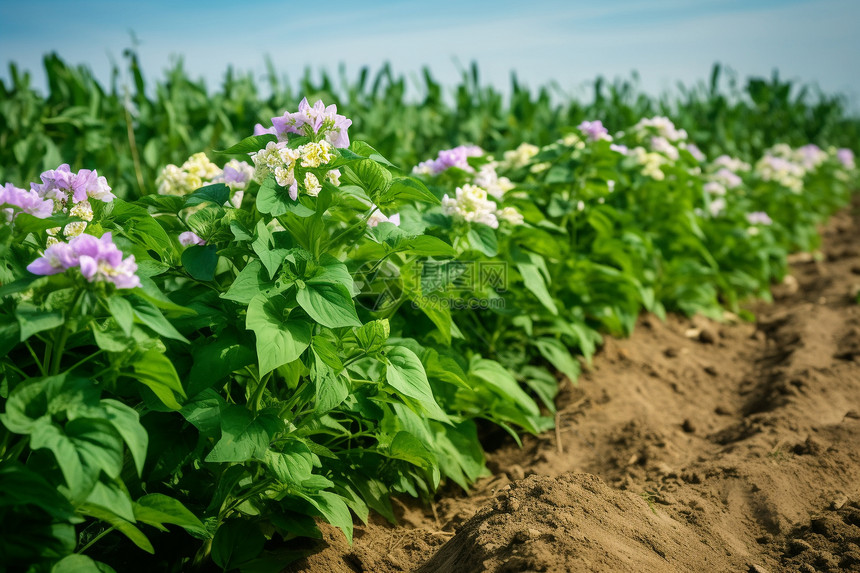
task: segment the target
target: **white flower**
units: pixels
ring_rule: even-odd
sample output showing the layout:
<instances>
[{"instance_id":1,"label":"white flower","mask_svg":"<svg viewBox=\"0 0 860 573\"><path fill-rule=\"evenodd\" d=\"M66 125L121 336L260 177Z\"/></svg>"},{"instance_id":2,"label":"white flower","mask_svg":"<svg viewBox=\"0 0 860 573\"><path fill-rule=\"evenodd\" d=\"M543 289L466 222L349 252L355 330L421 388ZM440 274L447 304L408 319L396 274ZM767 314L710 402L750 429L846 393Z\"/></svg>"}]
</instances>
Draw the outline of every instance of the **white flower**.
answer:
<instances>
[{"instance_id":1,"label":"white flower","mask_svg":"<svg viewBox=\"0 0 860 573\"><path fill-rule=\"evenodd\" d=\"M497 164L494 162L483 165L473 179L473 184L487 190L489 194L499 199L501 199L507 191L511 190L514 186L507 177L501 177L497 174L496 169Z\"/></svg>"},{"instance_id":2,"label":"white flower","mask_svg":"<svg viewBox=\"0 0 860 573\"><path fill-rule=\"evenodd\" d=\"M467 184L457 188L455 198L451 198L446 194L442 200L442 212L460 221L486 224L493 228L497 228L499 224L496 214L496 204L487 198L487 191L474 185Z\"/></svg>"},{"instance_id":3,"label":"white flower","mask_svg":"<svg viewBox=\"0 0 860 573\"><path fill-rule=\"evenodd\" d=\"M712 216L717 216L725 209L726 205L726 201L722 197L718 197L709 203L708 208L709 211Z\"/></svg>"},{"instance_id":4,"label":"white flower","mask_svg":"<svg viewBox=\"0 0 860 573\"><path fill-rule=\"evenodd\" d=\"M715 181L711 181L704 185L704 191L710 195L714 195L721 196L726 194L726 188L720 183Z\"/></svg>"},{"instance_id":5,"label":"white flower","mask_svg":"<svg viewBox=\"0 0 860 573\"><path fill-rule=\"evenodd\" d=\"M539 151L538 147L529 143L522 143L514 150L506 151L503 155L503 162L505 169L514 169L525 166Z\"/></svg>"},{"instance_id":6,"label":"white flower","mask_svg":"<svg viewBox=\"0 0 860 573\"><path fill-rule=\"evenodd\" d=\"M368 227L375 228L379 223L388 222L398 226L400 225L401 219L399 213L392 214L390 217L385 215L377 208L370 216L367 221ZM375 204L371 207L375 208Z\"/></svg>"},{"instance_id":7,"label":"white flower","mask_svg":"<svg viewBox=\"0 0 860 573\"><path fill-rule=\"evenodd\" d=\"M515 207L505 207L502 209L497 211L496 216L500 221L504 221L514 225L522 225L524 222L524 217Z\"/></svg>"},{"instance_id":8,"label":"white flower","mask_svg":"<svg viewBox=\"0 0 860 573\"><path fill-rule=\"evenodd\" d=\"M326 141L321 141L317 143L309 143L301 146L297 149L301 157L301 166L307 168L316 168L329 162L333 158L332 149L332 145Z\"/></svg>"},{"instance_id":9,"label":"white flower","mask_svg":"<svg viewBox=\"0 0 860 573\"><path fill-rule=\"evenodd\" d=\"M306 191L308 195L316 197L322 189L322 187L318 179L315 175L311 173L306 173L304 181L304 186Z\"/></svg>"},{"instance_id":10,"label":"white flower","mask_svg":"<svg viewBox=\"0 0 860 573\"><path fill-rule=\"evenodd\" d=\"M652 151L662 153L672 160L676 162L679 158L679 150L674 146L664 137L651 137L651 147Z\"/></svg>"}]
</instances>

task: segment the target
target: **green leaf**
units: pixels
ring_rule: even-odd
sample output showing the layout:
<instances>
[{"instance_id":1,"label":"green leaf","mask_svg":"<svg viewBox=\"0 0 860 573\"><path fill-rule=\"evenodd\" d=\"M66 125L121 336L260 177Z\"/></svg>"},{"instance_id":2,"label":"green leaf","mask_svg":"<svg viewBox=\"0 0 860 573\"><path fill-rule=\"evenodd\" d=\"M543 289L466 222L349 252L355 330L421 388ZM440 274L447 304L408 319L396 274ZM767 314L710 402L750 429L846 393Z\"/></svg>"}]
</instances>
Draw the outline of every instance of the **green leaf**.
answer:
<instances>
[{"instance_id":1,"label":"green leaf","mask_svg":"<svg viewBox=\"0 0 860 573\"><path fill-rule=\"evenodd\" d=\"M495 257L498 253L498 244L496 235L494 230L487 225L476 223L471 223L468 234L469 242L472 247L490 257Z\"/></svg>"},{"instance_id":2,"label":"green leaf","mask_svg":"<svg viewBox=\"0 0 860 573\"><path fill-rule=\"evenodd\" d=\"M296 297L297 302L308 314L312 318L319 323L330 328L361 326L361 322L358 318L351 295L345 286L338 284L308 284L298 290Z\"/></svg>"},{"instance_id":3,"label":"green leaf","mask_svg":"<svg viewBox=\"0 0 860 573\"><path fill-rule=\"evenodd\" d=\"M541 414L537 405L521 388L512 374L496 361L484 359L474 358L470 368L470 374L485 382L494 392L512 403L529 414L535 416Z\"/></svg>"},{"instance_id":4,"label":"green leaf","mask_svg":"<svg viewBox=\"0 0 860 573\"><path fill-rule=\"evenodd\" d=\"M448 417L437 403L434 397L423 366L419 358L410 350L401 346L390 346L386 353L387 372L386 377L388 383L401 394L417 400L431 418L442 421L447 421Z\"/></svg>"},{"instance_id":5,"label":"green leaf","mask_svg":"<svg viewBox=\"0 0 860 573\"><path fill-rule=\"evenodd\" d=\"M111 511L94 505L85 504L80 507L81 513L95 518L107 522L124 535L138 547L143 550L151 554L155 552L151 543L144 533L130 522L118 516Z\"/></svg>"},{"instance_id":6,"label":"green leaf","mask_svg":"<svg viewBox=\"0 0 860 573\"><path fill-rule=\"evenodd\" d=\"M562 344L559 340L552 338L540 338L533 342L543 357L551 363L555 368L566 376L572 383L576 383L580 372L580 365L572 356L570 350Z\"/></svg>"},{"instance_id":7,"label":"green leaf","mask_svg":"<svg viewBox=\"0 0 860 573\"><path fill-rule=\"evenodd\" d=\"M201 521L178 500L162 494L155 493L146 495L138 499L133 505L135 520L162 529L164 524L178 525L187 531L200 537L209 538L209 533Z\"/></svg>"},{"instance_id":8,"label":"green leaf","mask_svg":"<svg viewBox=\"0 0 860 573\"><path fill-rule=\"evenodd\" d=\"M322 515L326 520L330 524L341 529L350 544L352 543L353 533L353 528L352 517L346 503L342 497L336 494L325 491L320 491L313 495L307 495L299 492L299 495L310 502Z\"/></svg>"},{"instance_id":9,"label":"green leaf","mask_svg":"<svg viewBox=\"0 0 860 573\"><path fill-rule=\"evenodd\" d=\"M0 463L0 508L27 505L31 505L42 509L56 521L71 521L75 515L74 508L55 486L48 483L42 476L16 461L5 461Z\"/></svg>"},{"instance_id":10,"label":"green leaf","mask_svg":"<svg viewBox=\"0 0 860 573\"><path fill-rule=\"evenodd\" d=\"M214 562L225 571L229 571L239 567L255 558L262 552L266 539L257 525L246 520L234 519L221 524L216 533L212 542L211 555Z\"/></svg>"},{"instance_id":11,"label":"green leaf","mask_svg":"<svg viewBox=\"0 0 860 573\"><path fill-rule=\"evenodd\" d=\"M554 315L558 315L558 310L556 305L548 290L545 280L536 263L537 259L544 260L538 254L524 252L517 249L512 249L511 255L527 289L534 294L541 303Z\"/></svg>"},{"instance_id":12,"label":"green leaf","mask_svg":"<svg viewBox=\"0 0 860 573\"><path fill-rule=\"evenodd\" d=\"M77 554L73 554L65 557L56 563L51 569L50 573L115 573L115 570L106 564L95 561L88 556Z\"/></svg>"},{"instance_id":13,"label":"green leaf","mask_svg":"<svg viewBox=\"0 0 860 573\"><path fill-rule=\"evenodd\" d=\"M128 493L112 482L96 481L86 500L87 506L97 506L112 513L120 518L130 522L134 522L134 515L131 500Z\"/></svg>"},{"instance_id":14,"label":"green leaf","mask_svg":"<svg viewBox=\"0 0 860 573\"><path fill-rule=\"evenodd\" d=\"M410 254L421 256L448 257L453 257L457 254L453 247L444 241L436 237L428 235L421 235L419 236L401 240L396 242L395 249Z\"/></svg>"},{"instance_id":15,"label":"green leaf","mask_svg":"<svg viewBox=\"0 0 860 573\"><path fill-rule=\"evenodd\" d=\"M386 190L392 179L391 173L378 163L370 159L366 159L357 162L346 169L344 175L347 183L357 184L363 188L372 199L378 198L381 193ZM350 169L355 176L354 178L350 176Z\"/></svg>"},{"instance_id":16,"label":"green leaf","mask_svg":"<svg viewBox=\"0 0 860 573\"><path fill-rule=\"evenodd\" d=\"M227 155L243 155L264 149L269 142L277 142L277 137L272 134L265 134L246 137L237 143L223 151L215 151L215 153Z\"/></svg>"},{"instance_id":17,"label":"green leaf","mask_svg":"<svg viewBox=\"0 0 860 573\"><path fill-rule=\"evenodd\" d=\"M203 187L186 196L184 208L195 206L207 202L213 203L218 206L222 206L229 200L230 190L225 184L219 183Z\"/></svg>"},{"instance_id":18,"label":"green leaf","mask_svg":"<svg viewBox=\"0 0 860 573\"><path fill-rule=\"evenodd\" d=\"M284 261L288 249L274 247L274 237L262 219L257 224L256 231L257 237L252 244L252 248L266 268L270 279L274 279L276 273Z\"/></svg>"},{"instance_id":19,"label":"green leaf","mask_svg":"<svg viewBox=\"0 0 860 573\"><path fill-rule=\"evenodd\" d=\"M259 260L251 260L240 272L227 291L220 297L246 305L256 296L263 291L264 279L260 274L263 266Z\"/></svg>"},{"instance_id":20,"label":"green leaf","mask_svg":"<svg viewBox=\"0 0 860 573\"><path fill-rule=\"evenodd\" d=\"M297 359L310 344L312 328L310 324L304 320L286 318L286 300L281 295L268 300L262 295L258 295L249 303L246 319L246 328L255 332L260 377L281 366Z\"/></svg>"},{"instance_id":21,"label":"green leaf","mask_svg":"<svg viewBox=\"0 0 860 573\"><path fill-rule=\"evenodd\" d=\"M125 298L115 295L108 298L108 307L117 324L126 336L130 336L133 324L134 316L134 310L130 302Z\"/></svg>"},{"instance_id":22,"label":"green leaf","mask_svg":"<svg viewBox=\"0 0 860 573\"><path fill-rule=\"evenodd\" d=\"M315 457L304 443L297 441L290 441L285 444L281 452L269 450L265 453L265 462L272 472L281 483L299 486L311 477Z\"/></svg>"},{"instance_id":23,"label":"green leaf","mask_svg":"<svg viewBox=\"0 0 860 573\"><path fill-rule=\"evenodd\" d=\"M22 342L28 339L35 334L61 326L65 321L63 311L48 311L42 310L29 303L21 302L15 310L15 315L18 321L20 332L20 341Z\"/></svg>"},{"instance_id":24,"label":"green leaf","mask_svg":"<svg viewBox=\"0 0 860 573\"><path fill-rule=\"evenodd\" d=\"M237 405L231 405L221 411L221 425L222 437L215 445L211 452L206 456L205 461L210 462L243 462L254 459L262 460L269 447L269 443L272 438L283 426L280 420L269 414L262 414L256 417L245 407Z\"/></svg>"},{"instance_id":25,"label":"green leaf","mask_svg":"<svg viewBox=\"0 0 860 573\"><path fill-rule=\"evenodd\" d=\"M396 434L389 447L388 455L392 458L406 461L421 468L428 469L435 467L437 463L436 459L431 452L418 438L406 431L401 431Z\"/></svg>"},{"instance_id":26,"label":"green leaf","mask_svg":"<svg viewBox=\"0 0 860 573\"><path fill-rule=\"evenodd\" d=\"M14 225L14 229L16 233L23 235L30 233L37 233L54 227L63 226L72 219L66 215L58 214L44 219L36 217L28 213L19 213L15 218Z\"/></svg>"},{"instance_id":27,"label":"green leaf","mask_svg":"<svg viewBox=\"0 0 860 573\"><path fill-rule=\"evenodd\" d=\"M390 327L388 319L381 319L369 322L365 324L360 328L355 331L356 339L363 350L368 353L376 352L381 349L388 339L390 332Z\"/></svg>"},{"instance_id":28,"label":"green leaf","mask_svg":"<svg viewBox=\"0 0 860 573\"><path fill-rule=\"evenodd\" d=\"M418 201L438 205L442 203L420 180L409 177L394 179L389 187L380 199L382 203L396 200L403 201Z\"/></svg>"},{"instance_id":29,"label":"green leaf","mask_svg":"<svg viewBox=\"0 0 860 573\"><path fill-rule=\"evenodd\" d=\"M126 405L116 400L110 399L102 399L101 404L109 421L124 440L129 449L139 476L142 475L143 466L145 462L148 443L148 435L145 428L140 424L138 412Z\"/></svg>"},{"instance_id":30,"label":"green leaf","mask_svg":"<svg viewBox=\"0 0 860 573\"><path fill-rule=\"evenodd\" d=\"M213 245L193 245L185 249L182 254L181 259L182 263L186 270L194 279L202 281L212 281L214 277L218 261L217 248Z\"/></svg>"},{"instance_id":31,"label":"green leaf","mask_svg":"<svg viewBox=\"0 0 860 573\"><path fill-rule=\"evenodd\" d=\"M167 338L189 343L189 341L180 333L173 326L154 305L147 301L141 299L137 299L133 301L134 313L138 320L158 334Z\"/></svg>"},{"instance_id":32,"label":"green leaf","mask_svg":"<svg viewBox=\"0 0 860 573\"><path fill-rule=\"evenodd\" d=\"M158 350L154 348L149 350L136 362L132 366L137 380L151 389L164 405L173 410L180 410L183 406L176 400L177 395L182 398L186 398L186 394L175 369L170 360Z\"/></svg>"},{"instance_id":33,"label":"green leaf","mask_svg":"<svg viewBox=\"0 0 860 573\"><path fill-rule=\"evenodd\" d=\"M304 218L314 215L315 211L302 204L297 200L293 200L290 196L288 189L278 185L273 175L270 175L262 184L257 194L256 205L258 211L269 214L275 217L290 213L299 217Z\"/></svg>"},{"instance_id":34,"label":"green leaf","mask_svg":"<svg viewBox=\"0 0 860 573\"><path fill-rule=\"evenodd\" d=\"M256 362L256 354L253 349L251 335L245 331L238 333L232 327L221 332L218 338L201 345L195 344L192 350L193 363L188 377L187 392L189 396L193 396L217 383L231 373Z\"/></svg>"},{"instance_id":35,"label":"green leaf","mask_svg":"<svg viewBox=\"0 0 860 573\"><path fill-rule=\"evenodd\" d=\"M107 420L79 418L66 423L64 430L44 418L36 426L31 434L31 448L35 450L43 448L50 450L54 454L73 497L81 501L86 498L102 471L111 478L117 478L122 470L123 460L122 438Z\"/></svg>"}]
</instances>

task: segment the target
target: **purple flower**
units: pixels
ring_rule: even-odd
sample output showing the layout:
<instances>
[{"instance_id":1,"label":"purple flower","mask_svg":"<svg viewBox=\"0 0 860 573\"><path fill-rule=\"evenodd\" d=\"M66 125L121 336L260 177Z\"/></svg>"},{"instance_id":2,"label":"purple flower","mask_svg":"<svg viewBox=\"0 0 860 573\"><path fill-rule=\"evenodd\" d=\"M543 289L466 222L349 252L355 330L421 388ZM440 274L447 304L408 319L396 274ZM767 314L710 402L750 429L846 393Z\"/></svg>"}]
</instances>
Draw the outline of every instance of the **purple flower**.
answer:
<instances>
[{"instance_id":1,"label":"purple flower","mask_svg":"<svg viewBox=\"0 0 860 573\"><path fill-rule=\"evenodd\" d=\"M855 169L855 159L854 154L852 150L847 148L842 148L837 151L837 158L846 169Z\"/></svg>"},{"instance_id":2,"label":"purple flower","mask_svg":"<svg viewBox=\"0 0 860 573\"><path fill-rule=\"evenodd\" d=\"M610 139L608 135L608 131L599 119L594 121L583 121L577 128L586 135L589 141L597 141L603 139Z\"/></svg>"},{"instance_id":3,"label":"purple flower","mask_svg":"<svg viewBox=\"0 0 860 573\"><path fill-rule=\"evenodd\" d=\"M281 140L285 140L288 133L308 136L317 135L322 131L325 139L335 147L344 148L349 147L349 139L347 131L351 124L351 120L342 115L337 114L337 107L333 104L326 107L322 100L316 101L312 107L308 102L304 97L298 107L298 112L286 112L282 116L271 118L276 133Z\"/></svg>"},{"instance_id":4,"label":"purple flower","mask_svg":"<svg viewBox=\"0 0 860 573\"><path fill-rule=\"evenodd\" d=\"M700 162L705 161L706 157L696 145L692 143L686 143L686 149L693 157L696 161Z\"/></svg>"},{"instance_id":5,"label":"purple flower","mask_svg":"<svg viewBox=\"0 0 860 573\"><path fill-rule=\"evenodd\" d=\"M462 145L452 149L440 151L436 159L423 162L414 168L413 172L417 174L423 174L436 175L450 168L455 167L472 173L474 170L468 163L468 158L482 155L483 151L480 147L473 145Z\"/></svg>"},{"instance_id":6,"label":"purple flower","mask_svg":"<svg viewBox=\"0 0 860 573\"><path fill-rule=\"evenodd\" d=\"M746 218L749 224L753 225L757 224L768 225L772 225L772 219L764 212L759 211L757 212L752 212L747 214Z\"/></svg>"},{"instance_id":7,"label":"purple flower","mask_svg":"<svg viewBox=\"0 0 860 573\"><path fill-rule=\"evenodd\" d=\"M180 234L178 238L180 244L186 247L193 245L205 245L206 241L193 232L187 231Z\"/></svg>"},{"instance_id":8,"label":"purple flower","mask_svg":"<svg viewBox=\"0 0 860 573\"><path fill-rule=\"evenodd\" d=\"M716 172L713 177L717 182L722 183L726 188L732 189L741 186L743 182L742 178L727 168L723 167Z\"/></svg>"},{"instance_id":9,"label":"purple flower","mask_svg":"<svg viewBox=\"0 0 860 573\"><path fill-rule=\"evenodd\" d=\"M256 136L267 134L277 135L277 129L273 126L269 128L265 128L262 124L258 123L254 125L253 135Z\"/></svg>"},{"instance_id":10,"label":"purple flower","mask_svg":"<svg viewBox=\"0 0 860 573\"><path fill-rule=\"evenodd\" d=\"M99 177L96 170L83 169L76 173L71 172L68 164L63 164L55 170L50 170L41 174L42 184L31 183L31 188L38 193L40 197L58 202L64 209L70 195L75 204L90 198L94 198L104 202L111 202L115 197L106 181L105 177Z\"/></svg>"},{"instance_id":11,"label":"purple flower","mask_svg":"<svg viewBox=\"0 0 860 573\"><path fill-rule=\"evenodd\" d=\"M0 189L0 205L9 205L13 207L17 207L21 212L27 213L41 219L52 216L54 206L53 201L42 199L35 190L28 191L16 187L10 183L6 183L4 187ZM15 217L15 209L8 208L4 210L7 214L10 221Z\"/></svg>"},{"instance_id":12,"label":"purple flower","mask_svg":"<svg viewBox=\"0 0 860 573\"><path fill-rule=\"evenodd\" d=\"M57 243L47 248L43 256L31 263L27 268L32 274L49 275L60 273L72 268L79 267L81 274L90 282L98 281L111 282L119 288L134 288L140 286L140 280L136 273L137 267L133 255L123 259L123 254L113 242L111 233L105 233L100 239L84 233L74 238L68 243Z\"/></svg>"},{"instance_id":13,"label":"purple flower","mask_svg":"<svg viewBox=\"0 0 860 573\"><path fill-rule=\"evenodd\" d=\"M51 275L60 273L79 265L78 256L69 244L60 242L50 246L45 250L44 255L31 263L27 266L27 270L32 273L38 275Z\"/></svg>"}]
</instances>

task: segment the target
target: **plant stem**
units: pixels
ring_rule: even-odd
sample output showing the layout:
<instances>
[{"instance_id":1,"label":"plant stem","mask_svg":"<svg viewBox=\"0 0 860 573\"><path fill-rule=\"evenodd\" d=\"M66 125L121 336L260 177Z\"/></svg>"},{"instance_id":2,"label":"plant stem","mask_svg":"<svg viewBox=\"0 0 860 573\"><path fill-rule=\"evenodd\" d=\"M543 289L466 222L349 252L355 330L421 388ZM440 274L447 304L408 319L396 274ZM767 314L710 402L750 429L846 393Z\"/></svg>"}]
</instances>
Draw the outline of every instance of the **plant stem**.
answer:
<instances>
[{"instance_id":1,"label":"plant stem","mask_svg":"<svg viewBox=\"0 0 860 573\"><path fill-rule=\"evenodd\" d=\"M89 542L82 548L75 553L80 554L83 553L103 537L115 529L115 526L112 526L97 535Z\"/></svg>"},{"instance_id":2,"label":"plant stem","mask_svg":"<svg viewBox=\"0 0 860 573\"><path fill-rule=\"evenodd\" d=\"M263 393L267 385L268 380L272 377L273 372L270 372L264 376L263 379L259 380L249 404L253 405L252 406L252 411L255 412L259 411Z\"/></svg>"}]
</instances>

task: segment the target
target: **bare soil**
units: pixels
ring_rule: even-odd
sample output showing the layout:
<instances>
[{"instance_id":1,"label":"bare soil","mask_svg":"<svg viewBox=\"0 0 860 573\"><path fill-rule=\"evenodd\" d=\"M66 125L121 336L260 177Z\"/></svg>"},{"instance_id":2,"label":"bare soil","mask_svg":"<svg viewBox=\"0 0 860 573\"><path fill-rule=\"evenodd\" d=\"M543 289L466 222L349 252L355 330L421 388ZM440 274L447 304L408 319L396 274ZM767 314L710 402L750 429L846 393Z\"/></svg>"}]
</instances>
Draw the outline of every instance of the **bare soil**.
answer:
<instances>
[{"instance_id":1,"label":"bare soil","mask_svg":"<svg viewBox=\"0 0 860 573\"><path fill-rule=\"evenodd\" d=\"M630 340L609 339L578 386L563 386L555 431L525 439L523 449L507 441L487 456L493 476L478 483L469 494L447 488L432 507L400 503L400 524L394 528L378 518L358 528L351 548L340 533L328 527L313 553L287 570L317 573L418 571L422 572L621 571L653 572L720 571L860 571L860 307L855 300L860 284L860 201L827 224L820 256L795 255L790 278L774 289L775 303L755 306L756 324L670 317L666 322L644 315Z\"/></svg>"}]
</instances>

